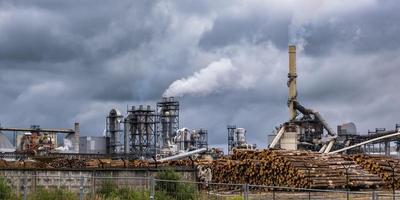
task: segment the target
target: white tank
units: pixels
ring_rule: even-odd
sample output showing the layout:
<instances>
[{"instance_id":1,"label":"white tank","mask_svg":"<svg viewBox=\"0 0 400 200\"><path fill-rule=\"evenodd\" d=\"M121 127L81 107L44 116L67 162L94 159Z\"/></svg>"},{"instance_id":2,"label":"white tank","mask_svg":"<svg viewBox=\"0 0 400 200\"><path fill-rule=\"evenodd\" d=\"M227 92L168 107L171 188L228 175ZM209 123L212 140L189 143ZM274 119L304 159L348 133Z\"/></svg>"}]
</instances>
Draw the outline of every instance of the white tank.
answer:
<instances>
[{"instance_id":1,"label":"white tank","mask_svg":"<svg viewBox=\"0 0 400 200\"><path fill-rule=\"evenodd\" d=\"M236 128L235 131L235 140L238 144L242 144L246 143L246 129L242 128Z\"/></svg>"}]
</instances>

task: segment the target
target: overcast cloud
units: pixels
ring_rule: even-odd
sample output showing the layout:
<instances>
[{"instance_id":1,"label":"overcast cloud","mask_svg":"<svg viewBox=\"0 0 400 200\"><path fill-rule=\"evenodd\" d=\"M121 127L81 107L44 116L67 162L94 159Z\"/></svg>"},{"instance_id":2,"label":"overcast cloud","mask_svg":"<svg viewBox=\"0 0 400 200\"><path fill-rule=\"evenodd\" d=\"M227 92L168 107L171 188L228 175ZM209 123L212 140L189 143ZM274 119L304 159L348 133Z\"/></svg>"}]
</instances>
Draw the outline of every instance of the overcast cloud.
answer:
<instances>
[{"instance_id":1,"label":"overcast cloud","mask_svg":"<svg viewBox=\"0 0 400 200\"><path fill-rule=\"evenodd\" d=\"M354 121L361 133L377 127L394 128L394 124L400 122L399 91L400 55L400 4L395 0L380 0L326 1L315 0L299 1L282 0L178 1L157 0L113 1L39 1L0 1L0 123L7 127L28 127L33 124L39 124L43 127L73 127L73 122L81 122L82 135L103 135L105 115L114 107L125 113L127 105L154 104L164 95L178 95L181 102L181 126L191 128L204 128L209 130L209 143L218 146L227 145L226 124L235 124L248 130L248 141L266 147L267 136L277 126L288 118L287 104L287 44L296 44L298 48L298 92L301 103L320 112L334 128L339 123Z\"/></svg>"}]
</instances>

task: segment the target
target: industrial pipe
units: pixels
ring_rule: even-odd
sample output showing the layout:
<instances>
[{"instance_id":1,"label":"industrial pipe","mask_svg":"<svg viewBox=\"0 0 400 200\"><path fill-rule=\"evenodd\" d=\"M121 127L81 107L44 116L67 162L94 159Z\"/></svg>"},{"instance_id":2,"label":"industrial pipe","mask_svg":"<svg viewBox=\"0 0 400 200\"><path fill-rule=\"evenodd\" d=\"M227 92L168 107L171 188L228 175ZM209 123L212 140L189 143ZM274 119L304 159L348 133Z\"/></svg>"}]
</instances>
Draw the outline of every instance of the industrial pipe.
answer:
<instances>
[{"instance_id":1,"label":"industrial pipe","mask_svg":"<svg viewBox=\"0 0 400 200\"><path fill-rule=\"evenodd\" d=\"M369 140L363 142L347 147L343 148L339 150L334 151L327 154L333 154L342 152L356 147L361 146L365 144L371 143L377 141L384 139L393 137L398 136L400 136L400 131L398 132L397 132L393 134L383 136Z\"/></svg>"},{"instance_id":2,"label":"industrial pipe","mask_svg":"<svg viewBox=\"0 0 400 200\"><path fill-rule=\"evenodd\" d=\"M332 148L335 141L335 139L331 139L328 144L325 150L324 149L324 153L329 153Z\"/></svg>"},{"instance_id":3,"label":"industrial pipe","mask_svg":"<svg viewBox=\"0 0 400 200\"><path fill-rule=\"evenodd\" d=\"M327 146L326 142L319 151L319 153L324 153L325 150Z\"/></svg>"},{"instance_id":4,"label":"industrial pipe","mask_svg":"<svg viewBox=\"0 0 400 200\"><path fill-rule=\"evenodd\" d=\"M273 140L270 145L270 148L274 148L275 146L281 138L283 134L285 131L285 126L282 126Z\"/></svg>"},{"instance_id":5,"label":"industrial pipe","mask_svg":"<svg viewBox=\"0 0 400 200\"><path fill-rule=\"evenodd\" d=\"M337 135L334 131L324 119L318 112L313 112L314 116L319 120L327 131L329 135L333 136L334 137L338 136Z\"/></svg>"},{"instance_id":6,"label":"industrial pipe","mask_svg":"<svg viewBox=\"0 0 400 200\"><path fill-rule=\"evenodd\" d=\"M157 160L161 162L167 161L179 159L189 156L194 155L192 154L202 153L208 150L206 149L208 148L202 148L200 149L195 150L191 151L190 151L180 154L164 158Z\"/></svg>"},{"instance_id":7,"label":"industrial pipe","mask_svg":"<svg viewBox=\"0 0 400 200\"><path fill-rule=\"evenodd\" d=\"M319 113L314 111L311 109L306 108L296 101L295 104L295 108L301 112L302 114L306 115L313 114L317 120L319 120L322 124L325 129L328 133L330 135L334 137L338 136L337 135L335 132L329 125L326 121Z\"/></svg>"}]
</instances>

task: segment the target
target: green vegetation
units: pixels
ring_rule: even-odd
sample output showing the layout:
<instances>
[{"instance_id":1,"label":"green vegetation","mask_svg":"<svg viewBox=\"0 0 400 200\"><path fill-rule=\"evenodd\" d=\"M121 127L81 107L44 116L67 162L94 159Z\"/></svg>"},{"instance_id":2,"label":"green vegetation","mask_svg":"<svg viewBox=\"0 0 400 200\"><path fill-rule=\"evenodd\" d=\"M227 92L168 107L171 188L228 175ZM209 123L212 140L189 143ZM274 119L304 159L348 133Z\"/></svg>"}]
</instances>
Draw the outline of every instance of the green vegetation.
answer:
<instances>
[{"instance_id":1,"label":"green vegetation","mask_svg":"<svg viewBox=\"0 0 400 200\"><path fill-rule=\"evenodd\" d=\"M179 174L172 170L166 170L158 173L157 179L168 180L166 181L157 181L155 191L155 200L173 200L177 199L181 200L192 200L196 199L199 195L194 184L178 182L182 180ZM119 188L118 184L112 180L107 180L102 183L100 187L97 191L97 197L103 200L136 200L149 199L150 191L146 189Z\"/></svg>"},{"instance_id":2,"label":"green vegetation","mask_svg":"<svg viewBox=\"0 0 400 200\"><path fill-rule=\"evenodd\" d=\"M28 198L30 200L75 200L78 198L77 194L74 193L65 189L54 188L46 189L42 187L38 187L35 192L29 193Z\"/></svg>"},{"instance_id":3,"label":"green vegetation","mask_svg":"<svg viewBox=\"0 0 400 200\"><path fill-rule=\"evenodd\" d=\"M158 173L157 178L158 179L164 180L168 180L168 182L160 181L157 182L156 187L156 193L161 191L165 193L168 197L172 197L172 199L180 199L191 200L195 199L199 195L195 186L197 186L189 183L186 183L178 182L182 180L181 179L180 175L174 171L169 169L169 170L162 171Z\"/></svg>"},{"instance_id":4,"label":"green vegetation","mask_svg":"<svg viewBox=\"0 0 400 200\"><path fill-rule=\"evenodd\" d=\"M149 199L149 191L142 189L144 190L136 190L129 188L119 188L116 182L115 182L111 180L107 180L102 183L99 190L98 189L97 194L101 200L136 200Z\"/></svg>"},{"instance_id":5,"label":"green vegetation","mask_svg":"<svg viewBox=\"0 0 400 200\"><path fill-rule=\"evenodd\" d=\"M156 180L155 191L155 200L186 200L203 199L212 200L212 198L205 193L200 193L194 183L182 182L181 176L176 172L172 170L159 171L156 178L161 180ZM85 199L108 200L138 200L149 199L150 195L150 190L147 188L132 188L127 185L127 187L121 187L118 182L112 179L103 181L97 189L94 198L90 193L85 195ZM37 187L34 191L30 191L27 196L29 200L74 200L79 199L79 194L75 191L70 191L64 188L51 188ZM18 196L13 189L4 179L0 177L0 200L22 200L22 194ZM235 198L234 200L240 200Z\"/></svg>"},{"instance_id":6,"label":"green vegetation","mask_svg":"<svg viewBox=\"0 0 400 200\"><path fill-rule=\"evenodd\" d=\"M5 179L2 177L0 177L0 200L18 200L22 198L20 198L12 192L12 188L7 184Z\"/></svg>"}]
</instances>

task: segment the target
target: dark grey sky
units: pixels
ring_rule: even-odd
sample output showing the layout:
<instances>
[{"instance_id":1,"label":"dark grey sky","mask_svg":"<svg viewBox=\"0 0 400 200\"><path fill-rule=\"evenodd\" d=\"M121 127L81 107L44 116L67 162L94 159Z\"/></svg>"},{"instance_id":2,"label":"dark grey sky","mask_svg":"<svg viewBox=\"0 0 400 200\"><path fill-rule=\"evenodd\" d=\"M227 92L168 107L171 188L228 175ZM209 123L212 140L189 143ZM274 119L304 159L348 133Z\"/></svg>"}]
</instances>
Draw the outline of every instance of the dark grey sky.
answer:
<instances>
[{"instance_id":1,"label":"dark grey sky","mask_svg":"<svg viewBox=\"0 0 400 200\"><path fill-rule=\"evenodd\" d=\"M32 124L39 124L43 127L72 127L75 121L80 122L83 135L99 135L103 134L105 117L109 110L115 107L125 112L126 105L155 104L163 94L180 96L182 106L181 115L181 125L190 128L205 128L209 130L209 144L221 146L226 144L226 124L235 124L248 130L248 141L265 147L268 134L288 117L286 104L287 92L287 47L290 42L298 45L298 68L299 100L306 106L320 111L332 126L345 122L354 121L361 133L376 127L393 128L400 120L399 98L400 50L400 4L395 0L312 1L267 0L193 1L136 0L132 1L0 1L0 122L5 127L28 127Z\"/></svg>"}]
</instances>

